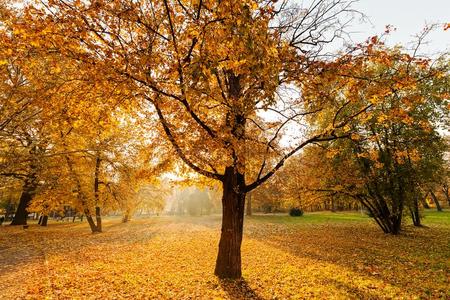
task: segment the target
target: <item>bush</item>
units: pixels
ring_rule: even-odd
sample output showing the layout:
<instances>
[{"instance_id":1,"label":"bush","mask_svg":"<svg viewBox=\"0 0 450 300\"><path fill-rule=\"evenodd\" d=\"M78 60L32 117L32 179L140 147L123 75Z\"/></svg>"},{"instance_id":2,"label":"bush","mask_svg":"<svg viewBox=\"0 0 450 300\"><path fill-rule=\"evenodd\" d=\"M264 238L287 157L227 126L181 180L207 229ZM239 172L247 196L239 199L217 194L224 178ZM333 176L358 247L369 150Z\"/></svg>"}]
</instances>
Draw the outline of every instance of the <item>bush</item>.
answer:
<instances>
[{"instance_id":1,"label":"bush","mask_svg":"<svg viewBox=\"0 0 450 300\"><path fill-rule=\"evenodd\" d=\"M289 212L289 215L292 216L302 216L304 212L299 208L291 208Z\"/></svg>"},{"instance_id":2,"label":"bush","mask_svg":"<svg viewBox=\"0 0 450 300\"><path fill-rule=\"evenodd\" d=\"M366 215L371 218L374 218L374 214L369 210L364 210L365 215Z\"/></svg>"}]
</instances>

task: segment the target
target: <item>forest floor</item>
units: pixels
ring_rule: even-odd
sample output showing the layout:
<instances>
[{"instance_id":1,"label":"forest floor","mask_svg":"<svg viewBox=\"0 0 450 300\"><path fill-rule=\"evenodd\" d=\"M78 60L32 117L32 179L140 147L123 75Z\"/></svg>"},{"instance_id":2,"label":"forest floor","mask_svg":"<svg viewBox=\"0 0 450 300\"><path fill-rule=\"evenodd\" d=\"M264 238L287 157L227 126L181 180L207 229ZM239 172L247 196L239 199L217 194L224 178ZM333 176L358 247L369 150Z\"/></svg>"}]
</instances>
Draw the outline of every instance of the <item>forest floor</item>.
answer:
<instances>
[{"instance_id":1,"label":"forest floor","mask_svg":"<svg viewBox=\"0 0 450 300\"><path fill-rule=\"evenodd\" d=\"M385 235L368 217L354 213L316 213L294 218L285 216L254 216L246 219L242 250L243 268L243 279L238 281L219 280L213 274L220 229L220 216L186 217L161 217L137 218L123 225L117 217L104 220L104 233L91 235L87 223L60 223L52 222L45 228L33 224L28 228L0 226L0 299L224 299L299 299L312 298L335 299L382 299L386 298L407 299L423 298L430 299L450 299L450 211L440 213L428 212L424 222L427 227L417 228L407 225L400 236Z\"/></svg>"}]
</instances>

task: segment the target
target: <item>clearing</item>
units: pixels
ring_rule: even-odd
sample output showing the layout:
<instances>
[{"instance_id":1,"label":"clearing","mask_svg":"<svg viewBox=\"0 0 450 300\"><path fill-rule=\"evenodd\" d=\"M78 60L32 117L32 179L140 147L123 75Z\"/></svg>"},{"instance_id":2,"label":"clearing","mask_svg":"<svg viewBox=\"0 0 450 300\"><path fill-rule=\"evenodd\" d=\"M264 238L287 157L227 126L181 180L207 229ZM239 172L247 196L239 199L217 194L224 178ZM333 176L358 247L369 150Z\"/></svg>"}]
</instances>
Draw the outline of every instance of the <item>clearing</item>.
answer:
<instances>
[{"instance_id":1,"label":"clearing","mask_svg":"<svg viewBox=\"0 0 450 300\"><path fill-rule=\"evenodd\" d=\"M355 213L314 213L296 218L276 215L254 216L246 220L242 254L244 279L236 282L217 279L213 274L220 229L220 216L186 217L164 217L137 218L123 225L118 218L107 218L104 222L104 234L91 234L87 223L62 223L50 222L47 228L31 224L29 229L5 226L0 227L0 299L81 299L138 299L142 298L163 299L257 299L316 298L339 299L419 298L450 299L450 211L439 213L427 211L423 229L405 225L402 235L396 236L386 235L366 216Z\"/></svg>"}]
</instances>

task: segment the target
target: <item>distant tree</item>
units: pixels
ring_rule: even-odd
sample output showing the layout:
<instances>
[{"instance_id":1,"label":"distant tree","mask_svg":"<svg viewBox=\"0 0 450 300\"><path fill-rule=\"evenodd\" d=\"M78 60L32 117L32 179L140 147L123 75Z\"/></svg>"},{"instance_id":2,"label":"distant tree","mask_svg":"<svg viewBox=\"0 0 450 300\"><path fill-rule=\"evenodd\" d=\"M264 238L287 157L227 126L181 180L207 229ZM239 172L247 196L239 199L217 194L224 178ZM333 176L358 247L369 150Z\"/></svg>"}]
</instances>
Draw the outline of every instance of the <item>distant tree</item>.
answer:
<instances>
[{"instance_id":1,"label":"distant tree","mask_svg":"<svg viewBox=\"0 0 450 300\"><path fill-rule=\"evenodd\" d=\"M438 62L433 64L428 60L412 57L397 50L386 49L374 38L363 50L364 56L351 60L347 79L342 77L320 88L324 90L339 88L339 92L335 96L335 100L340 107L343 101L347 106L370 104L368 109L357 118L353 119L346 129L349 133L348 139L331 142L316 155L319 162L317 174L316 191L347 195L359 200L370 213L384 232L396 234L400 231L404 209L409 208L415 225L420 225L419 202L421 189L426 189L437 182L442 170L444 143L437 130L440 119L448 114L448 89L447 64ZM313 120L319 127L323 119L334 118L334 114L328 114L324 110L322 119ZM345 108L340 111L344 115L349 113Z\"/></svg>"}]
</instances>

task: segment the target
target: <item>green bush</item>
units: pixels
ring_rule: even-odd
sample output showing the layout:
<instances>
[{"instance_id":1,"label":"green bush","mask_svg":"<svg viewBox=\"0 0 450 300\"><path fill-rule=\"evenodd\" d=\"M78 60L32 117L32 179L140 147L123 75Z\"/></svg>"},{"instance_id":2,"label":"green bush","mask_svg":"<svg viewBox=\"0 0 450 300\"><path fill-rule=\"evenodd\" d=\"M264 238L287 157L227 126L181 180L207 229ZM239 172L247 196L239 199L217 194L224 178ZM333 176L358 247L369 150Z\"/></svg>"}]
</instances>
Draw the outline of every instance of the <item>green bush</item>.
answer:
<instances>
[{"instance_id":1,"label":"green bush","mask_svg":"<svg viewBox=\"0 0 450 300\"><path fill-rule=\"evenodd\" d=\"M292 216L302 216L304 212L303 211L302 209L298 208L291 208L289 212L289 215Z\"/></svg>"}]
</instances>

